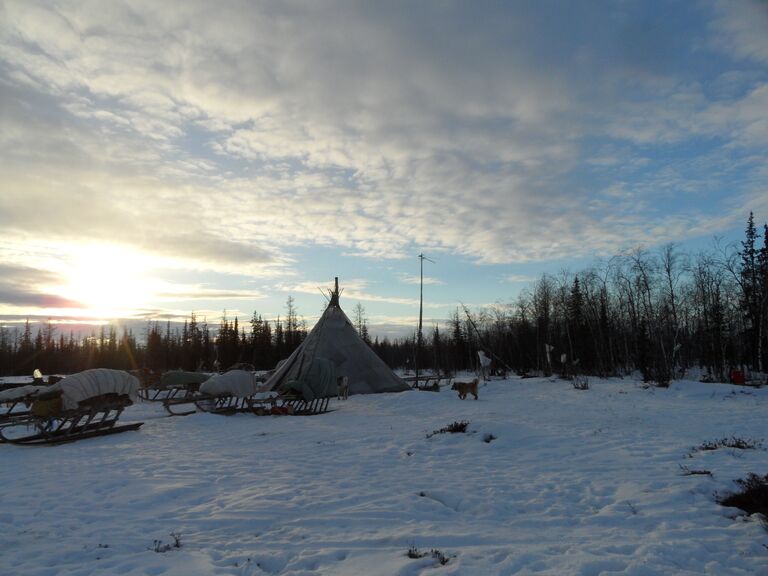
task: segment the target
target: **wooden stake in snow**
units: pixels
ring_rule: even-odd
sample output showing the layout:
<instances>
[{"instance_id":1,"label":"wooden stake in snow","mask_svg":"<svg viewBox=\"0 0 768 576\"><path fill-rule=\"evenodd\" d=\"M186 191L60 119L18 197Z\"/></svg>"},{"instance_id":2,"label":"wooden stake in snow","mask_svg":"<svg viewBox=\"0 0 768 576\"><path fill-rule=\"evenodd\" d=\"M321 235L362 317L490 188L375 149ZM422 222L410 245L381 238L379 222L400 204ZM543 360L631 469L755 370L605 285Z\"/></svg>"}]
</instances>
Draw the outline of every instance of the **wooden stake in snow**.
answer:
<instances>
[{"instance_id":1,"label":"wooden stake in snow","mask_svg":"<svg viewBox=\"0 0 768 576\"><path fill-rule=\"evenodd\" d=\"M496 355L490 347L483 340L482 336L473 319L467 306L461 302L460 303L463 309L471 326L474 330L477 336L478 340L485 350L504 367L507 371L512 372L512 370L500 357Z\"/></svg>"}]
</instances>

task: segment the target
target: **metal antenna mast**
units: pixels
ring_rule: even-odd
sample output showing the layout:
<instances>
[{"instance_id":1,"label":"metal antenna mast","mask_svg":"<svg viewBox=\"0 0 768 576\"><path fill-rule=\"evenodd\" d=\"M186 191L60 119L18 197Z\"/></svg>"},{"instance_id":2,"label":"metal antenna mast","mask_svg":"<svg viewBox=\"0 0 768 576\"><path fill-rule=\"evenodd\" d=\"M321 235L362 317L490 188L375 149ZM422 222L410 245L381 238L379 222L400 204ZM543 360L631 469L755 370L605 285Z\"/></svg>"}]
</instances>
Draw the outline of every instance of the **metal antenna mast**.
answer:
<instances>
[{"instance_id":1,"label":"metal antenna mast","mask_svg":"<svg viewBox=\"0 0 768 576\"><path fill-rule=\"evenodd\" d=\"M426 260L432 263L436 263L434 261L428 258L421 252L418 256L420 260L420 295L419 318L417 337L417 346L415 362L415 366L416 386L419 387L419 367L420 353L423 339L422 332L423 302L423 261Z\"/></svg>"}]
</instances>

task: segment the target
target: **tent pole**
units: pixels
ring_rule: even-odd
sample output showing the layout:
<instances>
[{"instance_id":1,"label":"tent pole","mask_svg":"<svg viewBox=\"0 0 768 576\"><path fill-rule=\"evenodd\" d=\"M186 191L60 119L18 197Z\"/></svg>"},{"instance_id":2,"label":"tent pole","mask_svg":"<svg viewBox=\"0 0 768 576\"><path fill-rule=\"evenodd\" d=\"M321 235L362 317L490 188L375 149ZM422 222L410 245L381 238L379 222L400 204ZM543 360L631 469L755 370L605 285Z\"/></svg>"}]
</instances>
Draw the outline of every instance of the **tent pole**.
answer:
<instances>
[{"instance_id":1,"label":"tent pole","mask_svg":"<svg viewBox=\"0 0 768 576\"><path fill-rule=\"evenodd\" d=\"M415 364L416 388L419 384L420 355L422 342L422 328L423 306L423 263L424 257L423 253L419 253L420 265L420 295L419 318L417 336L416 351Z\"/></svg>"},{"instance_id":2,"label":"tent pole","mask_svg":"<svg viewBox=\"0 0 768 576\"><path fill-rule=\"evenodd\" d=\"M418 256L420 260L420 294L419 317L417 337L415 365L416 387L420 386L419 385L420 354L423 341L422 328L423 306L423 261L426 260L433 263L435 262L422 254L421 252Z\"/></svg>"}]
</instances>

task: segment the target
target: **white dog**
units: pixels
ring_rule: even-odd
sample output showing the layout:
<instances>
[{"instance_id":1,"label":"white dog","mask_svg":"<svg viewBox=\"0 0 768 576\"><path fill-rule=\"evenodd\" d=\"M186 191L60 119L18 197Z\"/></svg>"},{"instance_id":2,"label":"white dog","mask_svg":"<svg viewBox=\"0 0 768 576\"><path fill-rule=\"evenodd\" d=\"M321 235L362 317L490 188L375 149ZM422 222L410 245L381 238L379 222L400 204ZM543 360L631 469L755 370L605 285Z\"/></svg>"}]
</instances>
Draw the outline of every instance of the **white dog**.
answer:
<instances>
[{"instance_id":1,"label":"white dog","mask_svg":"<svg viewBox=\"0 0 768 576\"><path fill-rule=\"evenodd\" d=\"M341 376L337 378L338 395L338 399L342 399L347 400L349 393L349 387L348 378L345 374L345 376Z\"/></svg>"}]
</instances>

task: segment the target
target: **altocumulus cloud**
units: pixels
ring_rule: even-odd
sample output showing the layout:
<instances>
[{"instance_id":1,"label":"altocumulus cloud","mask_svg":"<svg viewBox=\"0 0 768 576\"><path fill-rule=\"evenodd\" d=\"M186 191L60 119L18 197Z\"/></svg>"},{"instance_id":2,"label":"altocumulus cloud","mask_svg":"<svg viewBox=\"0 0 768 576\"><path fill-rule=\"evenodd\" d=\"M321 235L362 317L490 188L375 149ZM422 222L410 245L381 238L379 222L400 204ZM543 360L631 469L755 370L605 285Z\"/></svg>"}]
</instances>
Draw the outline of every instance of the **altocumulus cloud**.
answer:
<instances>
[{"instance_id":1,"label":"altocumulus cloud","mask_svg":"<svg viewBox=\"0 0 768 576\"><path fill-rule=\"evenodd\" d=\"M107 238L178 258L192 266L228 272L244 267L276 273L291 265L281 254L286 247L317 243L375 257L402 257L413 245L496 264L612 252L622 245L660 243L741 220L744 202L759 207L767 178L760 169L768 140L764 115L768 85L757 64L766 62L766 35L755 32L755 22L766 16L764 3L671 3L651 9L644 3L515 3L373 2L269 3L60 2L8 1L0 9L0 120L5 128L0 135L0 223L19 243L41 234L90 240ZM714 89L727 76L739 78L741 89L729 93ZM726 166L741 169L735 190ZM622 189L621 201L603 192Z\"/></svg>"}]
</instances>

